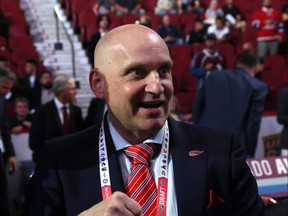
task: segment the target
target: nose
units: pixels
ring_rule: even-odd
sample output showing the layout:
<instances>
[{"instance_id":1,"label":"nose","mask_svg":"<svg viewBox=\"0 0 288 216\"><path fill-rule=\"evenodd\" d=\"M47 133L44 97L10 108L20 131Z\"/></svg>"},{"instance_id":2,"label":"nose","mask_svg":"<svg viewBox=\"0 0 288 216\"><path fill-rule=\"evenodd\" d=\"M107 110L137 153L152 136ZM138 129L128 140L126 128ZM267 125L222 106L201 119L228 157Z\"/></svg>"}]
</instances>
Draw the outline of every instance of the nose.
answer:
<instances>
[{"instance_id":1,"label":"nose","mask_svg":"<svg viewBox=\"0 0 288 216\"><path fill-rule=\"evenodd\" d=\"M158 95L164 92L164 88L162 84L161 80L158 73L156 72L152 72L147 76L147 80L145 90L148 93L155 94L153 95Z\"/></svg>"}]
</instances>

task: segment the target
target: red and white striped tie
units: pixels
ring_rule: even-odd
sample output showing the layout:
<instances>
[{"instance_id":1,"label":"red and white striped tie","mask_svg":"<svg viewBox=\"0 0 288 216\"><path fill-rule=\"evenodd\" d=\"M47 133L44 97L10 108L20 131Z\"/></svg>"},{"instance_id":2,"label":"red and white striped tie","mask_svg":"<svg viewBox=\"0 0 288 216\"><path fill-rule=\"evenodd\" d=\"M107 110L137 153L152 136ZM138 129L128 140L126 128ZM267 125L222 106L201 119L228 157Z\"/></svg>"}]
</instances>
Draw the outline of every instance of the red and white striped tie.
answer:
<instances>
[{"instance_id":1,"label":"red and white striped tie","mask_svg":"<svg viewBox=\"0 0 288 216\"><path fill-rule=\"evenodd\" d=\"M151 159L154 153L155 149L155 145L150 143L146 144L145 142L140 144L131 146L124 149L124 152L131 162L132 166L131 172L128 177L126 188L126 192L128 196L132 198L138 202L142 208L142 212L143 216L152 216L156 215L156 209L157 205L156 201L157 195L157 190L155 182L153 177L149 171L149 167L148 166Z\"/></svg>"}]
</instances>

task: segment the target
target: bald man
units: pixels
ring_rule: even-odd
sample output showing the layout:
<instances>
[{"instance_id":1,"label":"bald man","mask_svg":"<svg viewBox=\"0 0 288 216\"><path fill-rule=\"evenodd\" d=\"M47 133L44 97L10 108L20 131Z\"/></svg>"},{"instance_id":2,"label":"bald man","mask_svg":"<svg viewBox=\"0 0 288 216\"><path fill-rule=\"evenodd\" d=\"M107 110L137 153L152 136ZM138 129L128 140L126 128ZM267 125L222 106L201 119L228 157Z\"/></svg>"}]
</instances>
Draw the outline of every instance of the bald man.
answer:
<instances>
[{"instance_id":1,"label":"bald man","mask_svg":"<svg viewBox=\"0 0 288 216\"><path fill-rule=\"evenodd\" d=\"M169 117L171 103L173 92L171 69L172 63L167 46L157 33L145 26L131 24L121 26L114 29L101 38L95 49L95 67L90 74L90 85L93 92L98 98L105 100L108 109L102 123L93 126L79 133L52 140L46 143L41 159L29 184L24 207L24 215L115 215L119 216L158 215L176 216L195 215L265 215L265 209L261 200L258 195L256 182L245 161L245 154L232 134L201 128L197 128L192 125L177 122ZM131 156L127 151L138 149L140 145L146 147L133 155L137 158L144 158L143 154L149 153L152 161L143 163L137 162L132 162ZM144 190L136 185L147 186L149 181L149 189ZM146 180L140 180L140 175L147 175ZM136 167L142 169L146 171L138 172ZM149 194L149 200L142 196ZM139 178L138 184L132 181Z\"/></svg>"}]
</instances>

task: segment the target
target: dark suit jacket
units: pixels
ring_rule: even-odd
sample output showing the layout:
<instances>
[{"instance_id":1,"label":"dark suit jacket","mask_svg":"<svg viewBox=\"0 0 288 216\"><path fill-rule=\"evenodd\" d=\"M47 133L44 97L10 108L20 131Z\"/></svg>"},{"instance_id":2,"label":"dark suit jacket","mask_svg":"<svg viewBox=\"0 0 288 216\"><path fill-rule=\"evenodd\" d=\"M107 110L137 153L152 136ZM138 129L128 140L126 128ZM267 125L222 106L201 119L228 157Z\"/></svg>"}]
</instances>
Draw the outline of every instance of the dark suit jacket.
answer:
<instances>
[{"instance_id":1,"label":"dark suit jacket","mask_svg":"<svg viewBox=\"0 0 288 216\"><path fill-rule=\"evenodd\" d=\"M7 177L3 159L1 149L0 150L0 215L7 216L11 215L9 204L8 193Z\"/></svg>"},{"instance_id":2,"label":"dark suit jacket","mask_svg":"<svg viewBox=\"0 0 288 216\"><path fill-rule=\"evenodd\" d=\"M36 109L41 103L41 85L39 81L40 77L40 75L38 72L36 75L34 87L31 87L30 84L30 75L28 75L26 74L23 79L24 91L24 96L28 99L29 103L29 107L31 111L31 109Z\"/></svg>"},{"instance_id":3,"label":"dark suit jacket","mask_svg":"<svg viewBox=\"0 0 288 216\"><path fill-rule=\"evenodd\" d=\"M103 117L104 113L105 104L105 100L97 98L92 98L94 99L91 99L87 114L86 118L85 119L85 127L89 127L95 124L102 122Z\"/></svg>"},{"instance_id":4,"label":"dark suit jacket","mask_svg":"<svg viewBox=\"0 0 288 216\"><path fill-rule=\"evenodd\" d=\"M45 140L61 136L64 135L63 130L55 102L53 100L40 106L32 116L32 124L30 129L29 144L30 147L33 151L33 159L37 162L39 158L39 154L42 148L43 144ZM83 127L83 122L81 109L77 106L71 104L69 107L70 111L70 121L69 119L70 127L70 133L80 131Z\"/></svg>"},{"instance_id":5,"label":"dark suit jacket","mask_svg":"<svg viewBox=\"0 0 288 216\"><path fill-rule=\"evenodd\" d=\"M176 196L179 216L221 215L258 216L266 215L262 200L257 194L256 182L245 161L245 155L239 145L231 134L196 127L190 124L179 123L169 118L170 142L170 151L172 155ZM55 139L45 145L45 149L33 176L30 180L24 206L24 215L76 215L102 201L99 171L99 153L98 146L99 124L78 133ZM108 153L112 192L125 190L117 154L106 122L104 126ZM217 195L223 198L226 202L208 209L210 189L214 191ZM188 156L191 150L205 151L201 155L194 157Z\"/></svg>"},{"instance_id":6,"label":"dark suit jacket","mask_svg":"<svg viewBox=\"0 0 288 216\"><path fill-rule=\"evenodd\" d=\"M238 133L241 138L241 142L244 147L246 145L246 153L254 157L255 150L257 145L257 140L262 113L264 109L264 104L267 93L267 86L263 83L250 75L243 68L237 68L231 70L217 71L213 72L205 81L203 88L199 92L196 98L193 111L193 122L198 125L215 129Z\"/></svg>"},{"instance_id":7,"label":"dark suit jacket","mask_svg":"<svg viewBox=\"0 0 288 216\"><path fill-rule=\"evenodd\" d=\"M13 145L11 140L11 136L9 131L5 122L5 99L4 97L0 97L0 130L3 142L5 149L5 153L3 154L5 162L6 161L7 157L14 156L15 156L14 146Z\"/></svg>"},{"instance_id":8,"label":"dark suit jacket","mask_svg":"<svg viewBox=\"0 0 288 216\"><path fill-rule=\"evenodd\" d=\"M283 124L284 127L281 136L281 145L280 143L281 148L283 148L288 149L288 87L286 87L282 89L278 98L277 111L277 119L280 124Z\"/></svg>"}]
</instances>

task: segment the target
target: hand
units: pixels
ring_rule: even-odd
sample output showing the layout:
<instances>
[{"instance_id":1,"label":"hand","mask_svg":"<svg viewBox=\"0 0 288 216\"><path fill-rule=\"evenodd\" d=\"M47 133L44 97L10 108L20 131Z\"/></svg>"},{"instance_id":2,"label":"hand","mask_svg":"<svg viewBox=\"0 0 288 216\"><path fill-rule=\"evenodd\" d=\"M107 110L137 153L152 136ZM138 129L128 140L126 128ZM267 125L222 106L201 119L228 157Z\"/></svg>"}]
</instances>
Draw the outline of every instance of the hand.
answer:
<instances>
[{"instance_id":1,"label":"hand","mask_svg":"<svg viewBox=\"0 0 288 216\"><path fill-rule=\"evenodd\" d=\"M8 157L8 170L10 175L14 173L17 169L17 164L16 157L12 156L13 157Z\"/></svg>"},{"instance_id":2,"label":"hand","mask_svg":"<svg viewBox=\"0 0 288 216\"><path fill-rule=\"evenodd\" d=\"M213 69L214 68L214 64L212 63L207 63L209 64L205 65L205 70L208 71Z\"/></svg>"},{"instance_id":3,"label":"hand","mask_svg":"<svg viewBox=\"0 0 288 216\"><path fill-rule=\"evenodd\" d=\"M93 206L87 210L79 214L79 216L99 216L97 215L106 216L141 216L141 207L137 202L130 198L125 194L121 192L116 192L112 194L112 196Z\"/></svg>"},{"instance_id":4,"label":"hand","mask_svg":"<svg viewBox=\"0 0 288 216\"><path fill-rule=\"evenodd\" d=\"M31 122L29 121L24 121L23 124L28 128L32 127L31 126Z\"/></svg>"},{"instance_id":5,"label":"hand","mask_svg":"<svg viewBox=\"0 0 288 216\"><path fill-rule=\"evenodd\" d=\"M277 201L270 197L265 196L261 196L263 202L265 206L272 206L277 204Z\"/></svg>"},{"instance_id":6,"label":"hand","mask_svg":"<svg viewBox=\"0 0 288 216\"><path fill-rule=\"evenodd\" d=\"M17 134L18 134L22 131L23 127L24 126L16 126L12 128L11 131L12 133Z\"/></svg>"}]
</instances>

